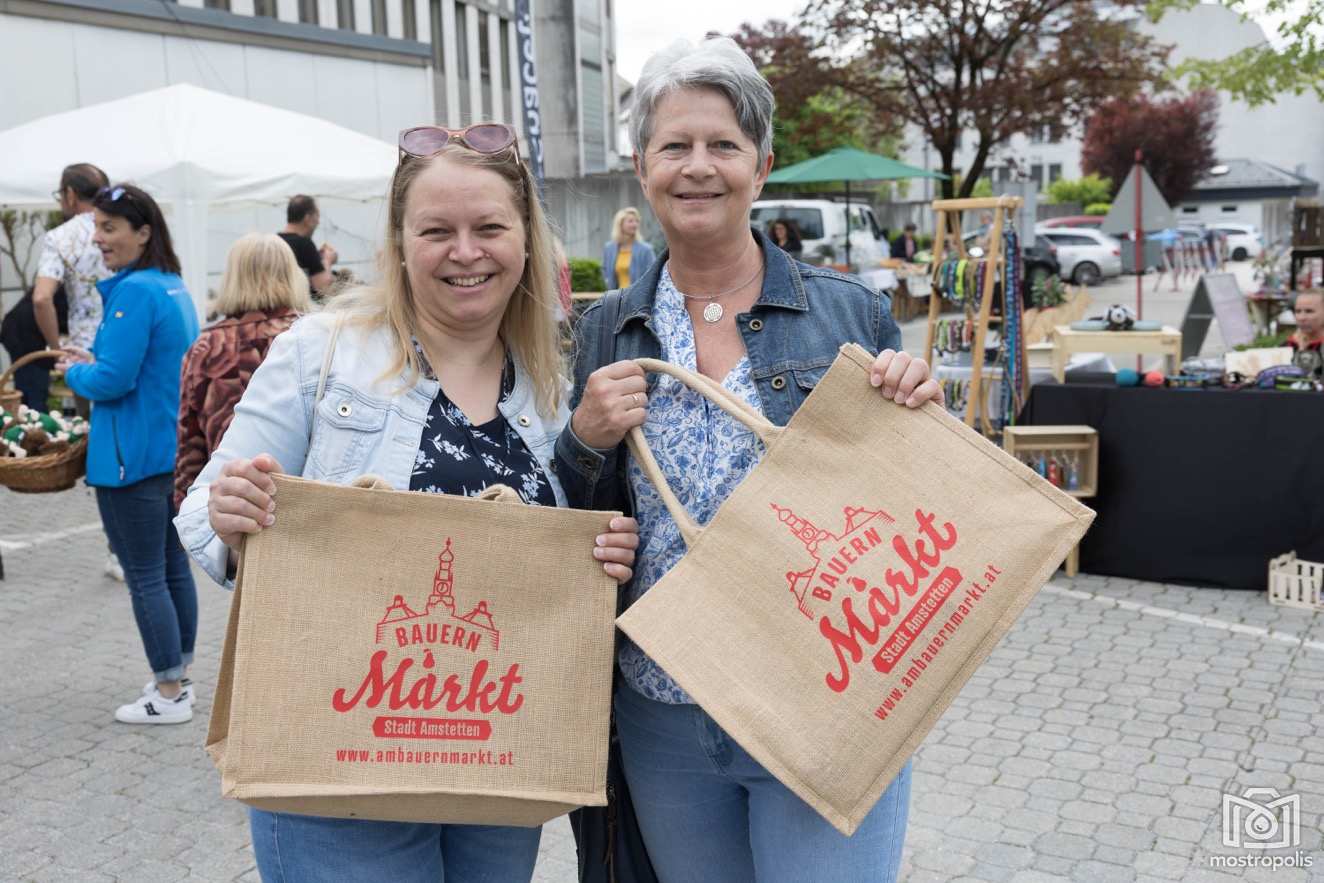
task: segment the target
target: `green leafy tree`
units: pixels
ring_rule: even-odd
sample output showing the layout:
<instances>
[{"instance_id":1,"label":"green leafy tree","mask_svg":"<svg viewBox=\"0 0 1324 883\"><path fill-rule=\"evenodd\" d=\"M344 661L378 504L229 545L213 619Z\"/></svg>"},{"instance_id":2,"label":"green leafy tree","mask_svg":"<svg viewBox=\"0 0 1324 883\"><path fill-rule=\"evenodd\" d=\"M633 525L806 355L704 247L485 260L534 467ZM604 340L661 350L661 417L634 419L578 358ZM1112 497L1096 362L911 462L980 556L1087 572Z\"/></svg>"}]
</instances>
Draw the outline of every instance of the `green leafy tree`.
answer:
<instances>
[{"instance_id":1,"label":"green leafy tree","mask_svg":"<svg viewBox=\"0 0 1324 883\"><path fill-rule=\"evenodd\" d=\"M900 142L895 126L882 125L866 101L831 82L828 61L823 58L813 37L797 25L780 20L772 20L760 25L745 23L732 37L750 56L771 85L776 102L773 145L777 168L795 164L841 146L891 154Z\"/></svg>"},{"instance_id":2,"label":"green leafy tree","mask_svg":"<svg viewBox=\"0 0 1324 883\"><path fill-rule=\"evenodd\" d=\"M1278 94L1287 93L1299 95L1309 90L1324 101L1324 0L1258 0L1254 4L1241 0L1217 0L1246 19L1253 10L1264 16L1285 17L1277 30L1279 47L1266 43L1246 48L1222 59L1186 59L1171 72L1175 79L1185 79L1191 88L1223 91L1251 106L1274 103ZM1156 21L1171 10L1187 10L1196 6L1201 0L1155 0L1148 7L1149 16Z\"/></svg>"},{"instance_id":3,"label":"green leafy tree","mask_svg":"<svg viewBox=\"0 0 1324 883\"><path fill-rule=\"evenodd\" d=\"M1114 191L1112 179L1091 174L1079 179L1059 179L1051 183L1047 189L1047 201L1054 204L1075 203L1085 207L1097 203L1108 203L1111 199Z\"/></svg>"}]
</instances>

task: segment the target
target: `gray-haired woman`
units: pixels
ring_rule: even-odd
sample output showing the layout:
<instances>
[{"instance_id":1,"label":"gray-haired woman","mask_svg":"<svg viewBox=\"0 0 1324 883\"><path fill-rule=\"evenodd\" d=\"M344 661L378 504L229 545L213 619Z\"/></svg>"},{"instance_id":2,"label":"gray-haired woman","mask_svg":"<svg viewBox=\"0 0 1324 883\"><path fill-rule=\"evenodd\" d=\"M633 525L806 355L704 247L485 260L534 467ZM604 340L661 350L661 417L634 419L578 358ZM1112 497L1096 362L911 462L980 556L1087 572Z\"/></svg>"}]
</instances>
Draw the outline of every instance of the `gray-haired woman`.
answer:
<instances>
[{"instance_id":1,"label":"gray-haired woman","mask_svg":"<svg viewBox=\"0 0 1324 883\"><path fill-rule=\"evenodd\" d=\"M750 209L771 168L772 91L746 55L729 39L717 37L695 47L683 41L652 57L643 68L631 117L636 173L671 248L620 296L618 317L603 336L604 306L594 305L580 319L572 421L557 441L557 470L572 506L633 510L640 524L638 567L626 600L635 601L684 554L685 544L654 489L620 444L629 428L640 425L674 491L700 523L705 523L757 462L760 452L756 438L739 423L666 375L650 386L633 357L652 356L704 373L780 425L785 425L832 362L841 344L854 341L878 353L871 379L880 389L879 407L911 406L943 398L925 363L896 351L900 338L887 298L853 278L798 263L749 226ZM840 834L744 751L653 660L626 641L618 659L624 682L616 697L616 717L625 771L650 856L663 881L886 881L896 878L908 811L910 768L905 766L852 838Z\"/></svg>"}]
</instances>

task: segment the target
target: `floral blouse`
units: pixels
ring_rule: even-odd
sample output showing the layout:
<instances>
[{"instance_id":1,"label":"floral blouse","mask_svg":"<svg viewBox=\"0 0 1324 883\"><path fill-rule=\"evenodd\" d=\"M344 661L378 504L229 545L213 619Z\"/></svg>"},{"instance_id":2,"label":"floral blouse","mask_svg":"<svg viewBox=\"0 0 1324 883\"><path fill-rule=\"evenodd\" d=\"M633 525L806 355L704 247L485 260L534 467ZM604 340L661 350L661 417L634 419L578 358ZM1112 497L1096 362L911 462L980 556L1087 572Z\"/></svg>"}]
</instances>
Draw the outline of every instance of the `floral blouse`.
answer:
<instances>
[{"instance_id":1,"label":"floral blouse","mask_svg":"<svg viewBox=\"0 0 1324 883\"><path fill-rule=\"evenodd\" d=\"M516 491L525 503L556 507L555 494L536 459L514 429L500 413L492 420L477 426L472 425L461 409L449 400L444 391L439 389L430 408L410 481L410 490L474 497L493 484L504 484ZM500 402L506 400L513 391L515 380L514 364L508 352L501 380ZM427 377L437 379L419 344L414 343Z\"/></svg>"},{"instance_id":2,"label":"floral blouse","mask_svg":"<svg viewBox=\"0 0 1324 883\"><path fill-rule=\"evenodd\" d=\"M734 418L670 376L659 374L657 384L649 396L644 434L679 501L700 525L706 524L729 495L759 461L763 450L756 436ZM632 604L677 563L687 550L677 525L637 463L631 458L628 465L628 479L635 498L640 542L629 600ZM694 330L682 296L664 265L658 284L652 323L661 343L662 359L693 371L698 371ZM673 705L694 702L649 656L623 637L617 661L628 684L648 698ZM761 403L752 379L749 358L744 355L721 384L760 412Z\"/></svg>"},{"instance_id":3,"label":"floral blouse","mask_svg":"<svg viewBox=\"0 0 1324 883\"><path fill-rule=\"evenodd\" d=\"M37 276L59 280L64 284L69 304L67 344L90 350L102 318L102 298L94 285L112 275L105 265L100 251L92 241L95 229L93 212L87 212L75 216L45 234L37 268Z\"/></svg>"}]
</instances>

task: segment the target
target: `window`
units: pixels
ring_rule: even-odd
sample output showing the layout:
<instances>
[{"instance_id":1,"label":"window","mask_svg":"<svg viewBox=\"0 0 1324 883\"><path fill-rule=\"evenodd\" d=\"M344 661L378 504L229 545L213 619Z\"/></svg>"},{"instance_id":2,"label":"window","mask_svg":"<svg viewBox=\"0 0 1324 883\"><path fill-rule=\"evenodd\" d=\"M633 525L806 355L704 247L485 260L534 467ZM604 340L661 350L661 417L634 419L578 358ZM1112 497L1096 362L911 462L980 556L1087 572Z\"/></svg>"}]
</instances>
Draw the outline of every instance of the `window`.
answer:
<instances>
[{"instance_id":1,"label":"window","mask_svg":"<svg viewBox=\"0 0 1324 883\"><path fill-rule=\"evenodd\" d=\"M781 218L789 220L794 224L802 240L816 240L824 238L823 219L820 209L772 205L753 208L750 222L766 232L773 220Z\"/></svg>"},{"instance_id":2,"label":"window","mask_svg":"<svg viewBox=\"0 0 1324 883\"><path fill-rule=\"evenodd\" d=\"M230 9L230 0L204 0L204 4L205 8L215 9L229 11Z\"/></svg>"},{"instance_id":3,"label":"window","mask_svg":"<svg viewBox=\"0 0 1324 883\"><path fill-rule=\"evenodd\" d=\"M1198 214L1198 206L1182 206L1182 214Z\"/></svg>"},{"instance_id":4,"label":"window","mask_svg":"<svg viewBox=\"0 0 1324 883\"><path fill-rule=\"evenodd\" d=\"M1223 213L1233 214L1238 211L1238 205L1225 205L1221 207Z\"/></svg>"},{"instance_id":5,"label":"window","mask_svg":"<svg viewBox=\"0 0 1324 883\"><path fill-rule=\"evenodd\" d=\"M479 20L478 42L479 48L479 61L480 77L485 83L490 82L491 72L490 63L489 30L493 17L489 15L480 13Z\"/></svg>"},{"instance_id":6,"label":"window","mask_svg":"<svg viewBox=\"0 0 1324 883\"><path fill-rule=\"evenodd\" d=\"M337 27L340 29L351 30L355 30L355 24L354 5L353 0L336 0L337 6Z\"/></svg>"},{"instance_id":7,"label":"window","mask_svg":"<svg viewBox=\"0 0 1324 883\"><path fill-rule=\"evenodd\" d=\"M1042 188L1043 184L1043 174L1044 168L1042 164L1032 164L1030 168L1030 180L1038 187Z\"/></svg>"},{"instance_id":8,"label":"window","mask_svg":"<svg viewBox=\"0 0 1324 883\"><path fill-rule=\"evenodd\" d=\"M385 5L385 0L371 0L371 25L372 33L376 35L387 35L388 31L386 10Z\"/></svg>"},{"instance_id":9,"label":"window","mask_svg":"<svg viewBox=\"0 0 1324 883\"><path fill-rule=\"evenodd\" d=\"M443 15L440 2L450 2L450 0L430 0L431 47L435 74L439 77L444 76L444 38ZM444 95L444 89L440 92Z\"/></svg>"},{"instance_id":10,"label":"window","mask_svg":"<svg viewBox=\"0 0 1324 883\"><path fill-rule=\"evenodd\" d=\"M275 0L254 0L254 15L258 17L277 18Z\"/></svg>"},{"instance_id":11,"label":"window","mask_svg":"<svg viewBox=\"0 0 1324 883\"><path fill-rule=\"evenodd\" d=\"M298 9L299 21L303 23L316 25L319 24L319 16L317 0L298 0Z\"/></svg>"},{"instance_id":12,"label":"window","mask_svg":"<svg viewBox=\"0 0 1324 883\"><path fill-rule=\"evenodd\" d=\"M1048 183L1051 184L1062 177L1062 164L1058 163L1053 163L1049 165L1049 176Z\"/></svg>"},{"instance_id":13,"label":"window","mask_svg":"<svg viewBox=\"0 0 1324 883\"><path fill-rule=\"evenodd\" d=\"M418 40L415 0L402 0L403 32L404 38L410 40Z\"/></svg>"}]
</instances>

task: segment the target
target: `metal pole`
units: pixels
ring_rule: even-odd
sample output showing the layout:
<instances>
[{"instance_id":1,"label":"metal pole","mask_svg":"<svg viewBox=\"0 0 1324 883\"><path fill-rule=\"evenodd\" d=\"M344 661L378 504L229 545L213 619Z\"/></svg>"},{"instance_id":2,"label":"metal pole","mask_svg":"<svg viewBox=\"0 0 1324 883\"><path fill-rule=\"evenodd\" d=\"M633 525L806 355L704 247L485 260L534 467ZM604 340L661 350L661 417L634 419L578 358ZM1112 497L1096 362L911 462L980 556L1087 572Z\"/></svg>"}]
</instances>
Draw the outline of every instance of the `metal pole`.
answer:
<instances>
[{"instance_id":1,"label":"metal pole","mask_svg":"<svg viewBox=\"0 0 1324 883\"><path fill-rule=\"evenodd\" d=\"M851 230L850 217L851 207L850 198L851 194L850 189L850 181L846 180L845 184L846 202L846 232L845 255L845 261L847 268L846 272L850 273L851 239Z\"/></svg>"},{"instance_id":2,"label":"metal pole","mask_svg":"<svg viewBox=\"0 0 1324 883\"><path fill-rule=\"evenodd\" d=\"M1142 195L1143 191L1141 178L1143 174L1142 157L1142 152L1138 147L1135 151L1135 260L1136 282L1136 311L1137 319L1143 318L1142 306L1143 296L1143 230Z\"/></svg>"}]
</instances>

